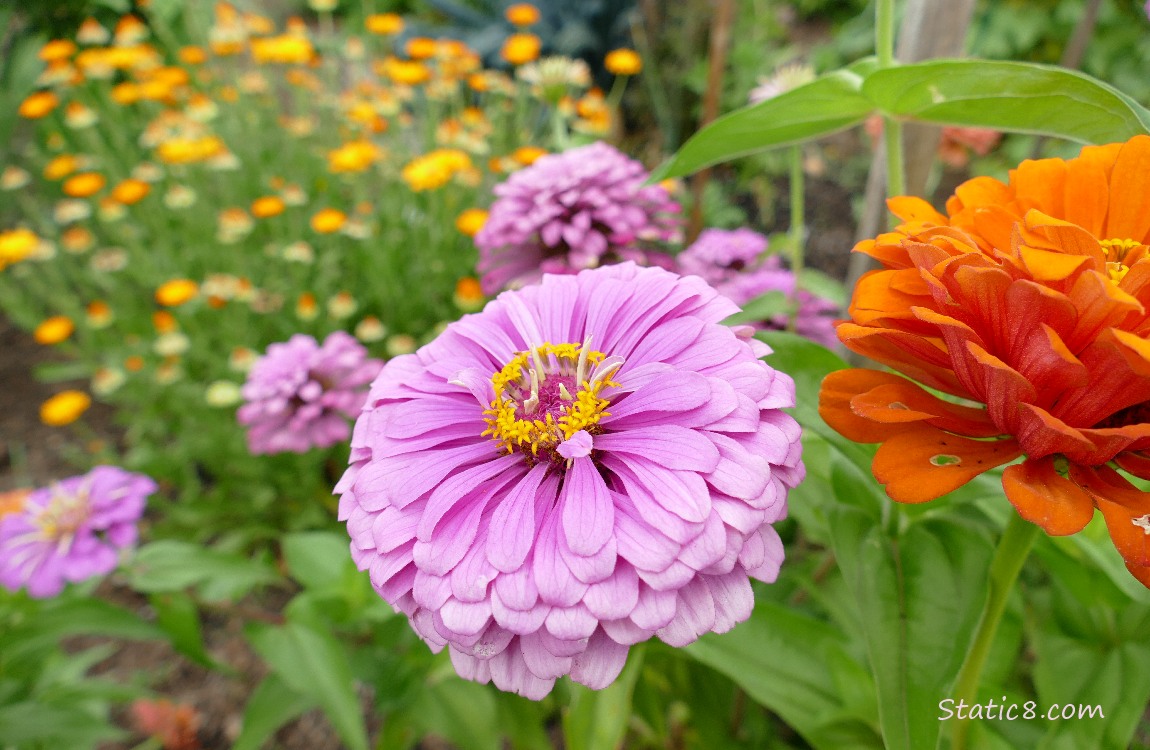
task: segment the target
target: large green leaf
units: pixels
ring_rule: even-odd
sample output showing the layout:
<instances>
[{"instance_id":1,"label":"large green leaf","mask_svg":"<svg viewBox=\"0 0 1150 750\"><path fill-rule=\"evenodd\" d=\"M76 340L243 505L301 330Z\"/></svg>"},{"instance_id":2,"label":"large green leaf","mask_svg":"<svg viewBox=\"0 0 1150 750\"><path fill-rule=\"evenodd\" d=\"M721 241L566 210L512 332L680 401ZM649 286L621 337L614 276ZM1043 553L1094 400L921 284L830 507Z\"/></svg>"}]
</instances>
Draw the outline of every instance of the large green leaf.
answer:
<instances>
[{"instance_id":1,"label":"large green leaf","mask_svg":"<svg viewBox=\"0 0 1150 750\"><path fill-rule=\"evenodd\" d=\"M448 739L455 745L473 750L499 750L502 746L502 733L498 724L498 713L496 703L490 688L452 676L448 676L429 685L420 693L410 711L410 718L424 734L434 734Z\"/></svg>"},{"instance_id":2,"label":"large green leaf","mask_svg":"<svg viewBox=\"0 0 1150 750\"><path fill-rule=\"evenodd\" d=\"M112 726L106 721L76 706L48 704L37 702L23 702L0 707L0 740L5 748L11 747L86 748L94 747L99 741L122 737L124 733Z\"/></svg>"},{"instance_id":3,"label":"large green leaf","mask_svg":"<svg viewBox=\"0 0 1150 750\"><path fill-rule=\"evenodd\" d=\"M849 667L852 661L847 652L848 641L842 633L826 623L779 604L760 600L750 620L723 635L705 635L685 650L688 654L732 679L753 699L777 714L815 748L879 748L883 745L872 727L877 718L872 688L867 680L859 681L860 669Z\"/></svg>"},{"instance_id":4,"label":"large green leaf","mask_svg":"<svg viewBox=\"0 0 1150 750\"><path fill-rule=\"evenodd\" d=\"M863 78L855 72L848 70L835 71L766 101L746 107L721 117L690 138L668 162L655 171L652 180L686 175L704 167L769 148L805 141L827 135L860 123L873 111L873 105L860 91Z\"/></svg>"},{"instance_id":5,"label":"large green leaf","mask_svg":"<svg viewBox=\"0 0 1150 750\"><path fill-rule=\"evenodd\" d=\"M290 622L282 628L250 626L248 636L256 649L285 684L301 695L313 699L320 705L345 744L352 750L367 750L368 740L360 705L346 651L331 632L315 630L295 622Z\"/></svg>"},{"instance_id":6,"label":"large green leaf","mask_svg":"<svg viewBox=\"0 0 1150 750\"><path fill-rule=\"evenodd\" d=\"M958 670L986 594L985 579L991 556L990 541L974 527L948 519L936 518L915 523L894 539L863 512L841 504L832 511L832 535L835 553L848 589L853 593L877 689L882 738L889 750L912 750L935 747L939 735L938 704L945 696Z\"/></svg>"},{"instance_id":7,"label":"large green leaf","mask_svg":"<svg viewBox=\"0 0 1150 750\"><path fill-rule=\"evenodd\" d=\"M275 673L266 677L255 690L245 707L240 735L233 746L233 750L258 750L281 727L307 710L315 706L318 702L309 696L303 695L290 688Z\"/></svg>"},{"instance_id":8,"label":"large green leaf","mask_svg":"<svg viewBox=\"0 0 1150 750\"><path fill-rule=\"evenodd\" d=\"M316 531L292 533L284 538L282 544L283 554L291 575L307 589L332 589L340 586L347 570L355 568L350 556L347 534Z\"/></svg>"},{"instance_id":9,"label":"large green leaf","mask_svg":"<svg viewBox=\"0 0 1150 750\"><path fill-rule=\"evenodd\" d=\"M280 578L271 567L263 562L177 540L161 540L142 547L127 568L133 588L146 592L168 592L181 590L189 586L198 585L203 598L210 601L236 599L257 585L276 582Z\"/></svg>"},{"instance_id":10,"label":"large green leaf","mask_svg":"<svg viewBox=\"0 0 1150 750\"><path fill-rule=\"evenodd\" d=\"M198 608L190 596L183 592L153 594L149 599L156 613L157 624L167 633L174 648L188 658L208 668L214 668L218 666L207 652L204 644L201 621Z\"/></svg>"},{"instance_id":11,"label":"large green leaf","mask_svg":"<svg viewBox=\"0 0 1150 750\"><path fill-rule=\"evenodd\" d=\"M878 108L889 115L942 124L974 126L1054 136L1085 143L1102 143L1126 140L1138 134L1150 133L1150 112L1127 95L1083 73L1058 67L1019 62L972 60L937 60L876 70L862 83L862 94Z\"/></svg>"}]
</instances>

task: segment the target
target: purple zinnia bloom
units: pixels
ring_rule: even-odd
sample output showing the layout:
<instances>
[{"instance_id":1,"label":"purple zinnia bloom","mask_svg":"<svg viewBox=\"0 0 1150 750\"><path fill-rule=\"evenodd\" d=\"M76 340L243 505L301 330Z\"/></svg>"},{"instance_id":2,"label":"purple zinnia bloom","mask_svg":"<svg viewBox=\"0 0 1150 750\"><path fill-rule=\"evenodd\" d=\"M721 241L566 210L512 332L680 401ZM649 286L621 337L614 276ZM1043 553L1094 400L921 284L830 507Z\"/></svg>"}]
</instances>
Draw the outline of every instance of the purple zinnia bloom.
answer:
<instances>
[{"instance_id":1,"label":"purple zinnia bloom","mask_svg":"<svg viewBox=\"0 0 1150 750\"><path fill-rule=\"evenodd\" d=\"M649 257L652 245L679 241L679 206L661 185L643 185L650 175L642 165L602 141L557 154L546 155L493 189L497 198L481 231L474 238L481 255L478 266L484 292L488 294L538 281L543 273L567 274L629 259L642 264L665 265L665 257Z\"/></svg>"},{"instance_id":2,"label":"purple zinnia bloom","mask_svg":"<svg viewBox=\"0 0 1150 750\"><path fill-rule=\"evenodd\" d=\"M337 331L330 334L321 345L311 336L296 334L286 342L270 344L266 354L255 363L241 392L246 403L238 410L238 421L246 426L249 449L252 454L287 452L303 453L313 448L324 448L346 440L350 432L348 420L357 416L365 401L367 386L381 370L382 361L368 357L367 350L347 332Z\"/></svg>"},{"instance_id":3,"label":"purple zinnia bloom","mask_svg":"<svg viewBox=\"0 0 1150 750\"><path fill-rule=\"evenodd\" d=\"M789 298L795 293L796 279L792 272L784 268L778 255L762 258L768 247L768 238L750 229L743 228L735 230L708 229L701 232L695 242L678 256L680 273L698 275L735 303L741 306L758 296L777 290ZM827 347L836 346L835 319L839 312L836 304L799 288L795 332ZM788 321L788 314L779 314L759 327L784 329Z\"/></svg>"},{"instance_id":4,"label":"purple zinnia bloom","mask_svg":"<svg viewBox=\"0 0 1150 750\"><path fill-rule=\"evenodd\" d=\"M85 475L69 478L30 493L19 510L0 517L0 584L13 592L25 586L32 597L45 598L60 594L66 582L78 582L108 573L117 566L119 550L134 545L137 537L136 525L144 510L146 497L157 490L157 484L149 477L110 466L98 466Z\"/></svg>"},{"instance_id":5,"label":"purple zinnia bloom","mask_svg":"<svg viewBox=\"0 0 1150 750\"><path fill-rule=\"evenodd\" d=\"M750 616L753 600L749 578L774 581L784 552L772 525L785 516L787 491L803 479L799 425L781 409L794 405L794 382L759 359L771 350L749 334L719 323L738 309L699 279L626 263L568 275L546 275L540 284L502 294L479 313L465 316L417 352L390 360L376 380L352 438L351 466L337 486L340 520L347 520L353 558L384 599L403 612L434 651L447 646L458 674L536 699L546 695L561 674L598 690L616 679L631 645L655 637L679 647L710 631L723 632Z\"/></svg>"}]
</instances>

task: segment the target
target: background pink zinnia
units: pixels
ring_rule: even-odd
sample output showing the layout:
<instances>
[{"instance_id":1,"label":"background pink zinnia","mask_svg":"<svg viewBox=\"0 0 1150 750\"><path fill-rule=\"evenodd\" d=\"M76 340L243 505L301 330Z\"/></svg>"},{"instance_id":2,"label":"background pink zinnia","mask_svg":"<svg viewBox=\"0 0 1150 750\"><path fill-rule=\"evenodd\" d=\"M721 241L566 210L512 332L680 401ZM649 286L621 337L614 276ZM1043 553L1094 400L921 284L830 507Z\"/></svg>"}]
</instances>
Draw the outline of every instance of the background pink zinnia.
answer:
<instances>
[{"instance_id":1,"label":"background pink zinnia","mask_svg":"<svg viewBox=\"0 0 1150 750\"><path fill-rule=\"evenodd\" d=\"M738 309L701 280L628 263L565 276L546 275L541 284L501 295L478 314L466 316L416 353L391 359L375 382L352 438L351 466L337 487L355 561L385 599L406 615L433 650L447 646L460 675L538 699L563 675L598 689L617 677L631 645L655 637L679 647L709 631L724 632L750 615L753 601L749 578L774 581L784 553L772 523L785 516L787 490L803 479L799 427L781 408L794 405L794 382L759 359L769 348L720 322Z\"/></svg>"}]
</instances>

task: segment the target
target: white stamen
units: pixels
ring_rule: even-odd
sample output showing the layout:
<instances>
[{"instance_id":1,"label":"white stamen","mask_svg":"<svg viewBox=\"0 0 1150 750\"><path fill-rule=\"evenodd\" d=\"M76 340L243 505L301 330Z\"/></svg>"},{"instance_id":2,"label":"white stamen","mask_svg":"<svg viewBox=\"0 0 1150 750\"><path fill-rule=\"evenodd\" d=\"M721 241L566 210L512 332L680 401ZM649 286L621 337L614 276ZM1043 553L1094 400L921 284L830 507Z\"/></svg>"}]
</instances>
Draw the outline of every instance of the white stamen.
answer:
<instances>
[{"instance_id":1,"label":"white stamen","mask_svg":"<svg viewBox=\"0 0 1150 750\"><path fill-rule=\"evenodd\" d=\"M584 377L586 373L586 367L590 350L592 335L588 334L585 339L580 350L576 371L576 384L581 385L584 381Z\"/></svg>"},{"instance_id":2,"label":"white stamen","mask_svg":"<svg viewBox=\"0 0 1150 750\"><path fill-rule=\"evenodd\" d=\"M612 355L604 359L594 367L592 371L589 375L589 385L594 386L597 382L607 380L611 378L625 362L624 358L618 355Z\"/></svg>"},{"instance_id":3,"label":"white stamen","mask_svg":"<svg viewBox=\"0 0 1150 750\"><path fill-rule=\"evenodd\" d=\"M1140 517L1131 519L1133 525L1142 529L1146 535L1150 535L1150 514L1147 514Z\"/></svg>"},{"instance_id":4,"label":"white stamen","mask_svg":"<svg viewBox=\"0 0 1150 750\"><path fill-rule=\"evenodd\" d=\"M525 413L529 415L534 413L539 403L539 375L537 370L533 368L529 370L531 380L531 396L523 402Z\"/></svg>"},{"instance_id":5,"label":"white stamen","mask_svg":"<svg viewBox=\"0 0 1150 750\"><path fill-rule=\"evenodd\" d=\"M562 399L569 401L573 401L575 399L563 383L560 383L559 388L560 395Z\"/></svg>"}]
</instances>

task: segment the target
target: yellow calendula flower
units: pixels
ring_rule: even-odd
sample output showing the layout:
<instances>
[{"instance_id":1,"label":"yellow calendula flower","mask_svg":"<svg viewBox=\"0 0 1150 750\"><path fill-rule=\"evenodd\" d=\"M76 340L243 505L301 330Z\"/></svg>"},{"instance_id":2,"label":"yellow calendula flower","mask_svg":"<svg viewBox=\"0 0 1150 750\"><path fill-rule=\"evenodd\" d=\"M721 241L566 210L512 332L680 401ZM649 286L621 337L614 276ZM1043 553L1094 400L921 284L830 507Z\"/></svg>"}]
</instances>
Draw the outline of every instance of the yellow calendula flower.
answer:
<instances>
[{"instance_id":1,"label":"yellow calendula flower","mask_svg":"<svg viewBox=\"0 0 1150 750\"><path fill-rule=\"evenodd\" d=\"M33 333L34 340L43 345L53 345L66 340L71 336L75 329L73 321L66 316L58 315L47 318L38 324Z\"/></svg>"},{"instance_id":2,"label":"yellow calendula flower","mask_svg":"<svg viewBox=\"0 0 1150 750\"><path fill-rule=\"evenodd\" d=\"M17 111L20 116L29 119L37 119L45 117L59 106L59 99L53 91L39 91L31 94L22 101Z\"/></svg>"},{"instance_id":3,"label":"yellow calendula flower","mask_svg":"<svg viewBox=\"0 0 1150 750\"><path fill-rule=\"evenodd\" d=\"M529 146L524 146L517 149L513 152L512 157L515 161L524 166L529 166L543 156L548 154L547 150L539 147Z\"/></svg>"},{"instance_id":4,"label":"yellow calendula flower","mask_svg":"<svg viewBox=\"0 0 1150 750\"><path fill-rule=\"evenodd\" d=\"M21 228L0 233L0 271L7 266L23 260L32 255L40 243L40 238L29 230Z\"/></svg>"},{"instance_id":5,"label":"yellow calendula flower","mask_svg":"<svg viewBox=\"0 0 1150 750\"><path fill-rule=\"evenodd\" d=\"M431 58L435 56L437 51L437 44L436 40L425 37L414 37L407 40L404 51L408 57L414 60L422 60Z\"/></svg>"},{"instance_id":6,"label":"yellow calendula flower","mask_svg":"<svg viewBox=\"0 0 1150 750\"><path fill-rule=\"evenodd\" d=\"M195 66L203 64L207 59L207 53L202 47L189 45L180 48L178 55L180 62L189 66Z\"/></svg>"},{"instance_id":7,"label":"yellow calendula flower","mask_svg":"<svg viewBox=\"0 0 1150 750\"><path fill-rule=\"evenodd\" d=\"M415 159L403 168L401 176L413 191L418 191L436 189L445 185L457 174L474 168L470 158L465 152L458 149L437 149Z\"/></svg>"},{"instance_id":8,"label":"yellow calendula flower","mask_svg":"<svg viewBox=\"0 0 1150 750\"><path fill-rule=\"evenodd\" d=\"M541 16L539 9L533 5L528 3L518 3L507 7L504 14L507 21L516 26L524 27L532 25L538 22Z\"/></svg>"},{"instance_id":9,"label":"yellow calendula flower","mask_svg":"<svg viewBox=\"0 0 1150 750\"><path fill-rule=\"evenodd\" d=\"M95 172L84 172L68 178L64 183L62 189L66 195L76 198L84 198L92 196L101 190L107 184L104 176Z\"/></svg>"},{"instance_id":10,"label":"yellow calendula flower","mask_svg":"<svg viewBox=\"0 0 1150 750\"><path fill-rule=\"evenodd\" d=\"M457 229L462 233L470 237L474 236L481 230L487 219L488 215L488 211L478 208L469 208L462 212L457 218L455 224Z\"/></svg>"},{"instance_id":11,"label":"yellow calendula flower","mask_svg":"<svg viewBox=\"0 0 1150 750\"><path fill-rule=\"evenodd\" d=\"M296 314L301 320L308 321L315 319L319 313L319 308L314 294L308 292L304 292L298 297L296 305Z\"/></svg>"},{"instance_id":12,"label":"yellow calendula flower","mask_svg":"<svg viewBox=\"0 0 1150 750\"><path fill-rule=\"evenodd\" d=\"M509 36L505 41L500 51L500 57L513 65L525 64L535 60L539 57L541 49L541 41L539 37L528 33L517 33Z\"/></svg>"},{"instance_id":13,"label":"yellow calendula flower","mask_svg":"<svg viewBox=\"0 0 1150 750\"><path fill-rule=\"evenodd\" d=\"M364 140L358 140L347 143L336 149L328 152L328 168L332 173L359 172L366 170L381 157L382 153L379 147L370 141Z\"/></svg>"},{"instance_id":14,"label":"yellow calendula flower","mask_svg":"<svg viewBox=\"0 0 1150 750\"><path fill-rule=\"evenodd\" d=\"M73 390L67 390L53 396L44 402L40 408L40 418L43 423L50 426L63 426L73 423L83 415L91 405L91 398L84 392Z\"/></svg>"},{"instance_id":15,"label":"yellow calendula flower","mask_svg":"<svg viewBox=\"0 0 1150 750\"><path fill-rule=\"evenodd\" d=\"M328 234L333 233L342 228L347 218L345 213L337 209L329 208L325 208L313 215L310 222L311 228L316 232L322 234Z\"/></svg>"},{"instance_id":16,"label":"yellow calendula flower","mask_svg":"<svg viewBox=\"0 0 1150 750\"><path fill-rule=\"evenodd\" d=\"M410 85L417 85L428 81L431 76L431 71L427 66L418 61L401 60L394 57L386 57L382 64L381 73L397 84Z\"/></svg>"},{"instance_id":17,"label":"yellow calendula flower","mask_svg":"<svg viewBox=\"0 0 1150 750\"><path fill-rule=\"evenodd\" d=\"M43 175L46 179L53 180L59 180L75 172L79 165L79 160L75 155L69 154L62 154L55 157L46 164L43 170Z\"/></svg>"},{"instance_id":18,"label":"yellow calendula flower","mask_svg":"<svg viewBox=\"0 0 1150 750\"><path fill-rule=\"evenodd\" d=\"M115 201L125 205L132 205L140 201L150 193L150 185L141 179L129 178L119 183L112 189L111 196Z\"/></svg>"},{"instance_id":19,"label":"yellow calendula flower","mask_svg":"<svg viewBox=\"0 0 1150 750\"><path fill-rule=\"evenodd\" d=\"M392 13L370 14L366 19L365 24L368 31L374 34L388 36L392 36L397 35L403 31L404 23L402 17L397 14Z\"/></svg>"},{"instance_id":20,"label":"yellow calendula flower","mask_svg":"<svg viewBox=\"0 0 1150 750\"><path fill-rule=\"evenodd\" d=\"M462 312L476 312L484 306L485 298L479 281L473 277L464 277L457 282L453 298L456 305Z\"/></svg>"},{"instance_id":21,"label":"yellow calendula flower","mask_svg":"<svg viewBox=\"0 0 1150 750\"><path fill-rule=\"evenodd\" d=\"M618 76L630 76L638 74L642 69L642 61L638 53L633 50L623 48L611 51L605 56L604 67L611 73Z\"/></svg>"},{"instance_id":22,"label":"yellow calendula flower","mask_svg":"<svg viewBox=\"0 0 1150 750\"><path fill-rule=\"evenodd\" d=\"M269 218L281 214L285 209L285 203L283 199L278 196L263 196L254 200L251 206L251 215L257 218Z\"/></svg>"},{"instance_id":23,"label":"yellow calendula flower","mask_svg":"<svg viewBox=\"0 0 1150 750\"><path fill-rule=\"evenodd\" d=\"M303 64L310 62L316 54L308 38L290 34L280 36L256 39L251 40L251 50L252 58L258 63Z\"/></svg>"},{"instance_id":24,"label":"yellow calendula flower","mask_svg":"<svg viewBox=\"0 0 1150 750\"><path fill-rule=\"evenodd\" d=\"M76 34L77 41L86 45L99 45L107 43L110 38L109 32L95 18L89 17L84 20Z\"/></svg>"},{"instance_id":25,"label":"yellow calendula flower","mask_svg":"<svg viewBox=\"0 0 1150 750\"><path fill-rule=\"evenodd\" d=\"M190 138L175 138L167 140L160 144L157 149L157 157L166 163L173 164L184 164L205 161L226 152L225 144L216 136L201 136Z\"/></svg>"},{"instance_id":26,"label":"yellow calendula flower","mask_svg":"<svg viewBox=\"0 0 1150 750\"><path fill-rule=\"evenodd\" d=\"M95 300L86 305L86 314L87 324L94 329L101 329L107 327L114 319L114 314L108 304L101 300Z\"/></svg>"},{"instance_id":27,"label":"yellow calendula flower","mask_svg":"<svg viewBox=\"0 0 1150 750\"><path fill-rule=\"evenodd\" d=\"M95 237L89 229L83 226L73 226L64 231L61 235L61 243L65 251L74 254L78 254L83 253L90 249L95 244Z\"/></svg>"},{"instance_id":28,"label":"yellow calendula flower","mask_svg":"<svg viewBox=\"0 0 1150 750\"><path fill-rule=\"evenodd\" d=\"M76 44L70 40L62 39L58 39L47 42L40 50L38 54L39 58L46 63L50 63L68 60L77 50Z\"/></svg>"},{"instance_id":29,"label":"yellow calendula flower","mask_svg":"<svg viewBox=\"0 0 1150 750\"><path fill-rule=\"evenodd\" d=\"M186 279L174 279L163 283L156 291L155 296L157 303L167 307L174 307L184 304L197 296L199 290L196 282Z\"/></svg>"}]
</instances>

